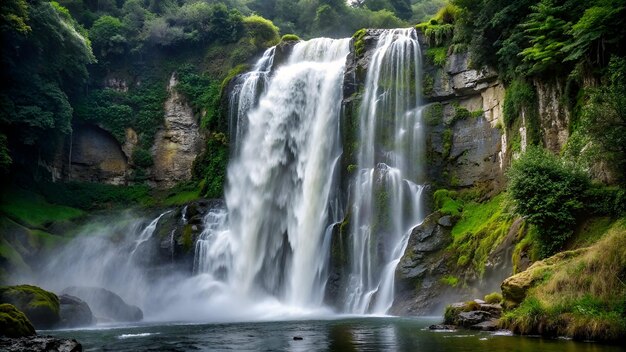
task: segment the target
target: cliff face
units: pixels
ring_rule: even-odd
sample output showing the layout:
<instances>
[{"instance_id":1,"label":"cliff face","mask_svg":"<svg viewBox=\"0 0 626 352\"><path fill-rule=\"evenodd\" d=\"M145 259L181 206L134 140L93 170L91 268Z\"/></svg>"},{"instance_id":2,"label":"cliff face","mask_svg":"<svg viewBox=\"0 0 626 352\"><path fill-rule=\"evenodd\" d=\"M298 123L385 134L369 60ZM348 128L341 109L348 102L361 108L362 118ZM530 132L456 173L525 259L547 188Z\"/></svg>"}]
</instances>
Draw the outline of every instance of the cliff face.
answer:
<instances>
[{"instance_id":1,"label":"cliff face","mask_svg":"<svg viewBox=\"0 0 626 352\"><path fill-rule=\"evenodd\" d=\"M428 204L435 189L467 190L478 189L487 199L504 190L506 183L505 173L514 158L526 148L528 128L524 115L517 117L522 123L509 129L505 128L503 112L506 90L496 71L487 67L475 68L471 66L468 53L456 53L448 54L444 65L437 65L427 58L428 42L419 35L424 60L421 80L423 108L422 115L426 126L427 188L425 199ZM457 265L456 260L449 252L453 245L452 231L459 218L435 212L429 215L423 223L412 231L407 248L396 270L396 299L391 311L395 314L408 315L420 315L438 313L449 300L468 299L497 290L501 281L512 273L512 250L526 231L520 218L501 223L495 222L491 225L500 227L498 236L486 245L484 269L480 272L473 266ZM350 175L345 169L356 162L352 145L356 139L358 115L367 71L381 30L368 30L353 40L353 48L348 58L344 87L342 133L344 144L342 184L347 185ZM540 142L553 151L559 152L567 142L570 113L565 101L564 85L557 81L534 81L539 122ZM331 275L327 289L330 294L340 291L342 271L342 235L338 229L331 258ZM451 278L465 282L468 286L450 282ZM343 197L350 196L347 190Z\"/></svg>"},{"instance_id":2,"label":"cliff face","mask_svg":"<svg viewBox=\"0 0 626 352\"><path fill-rule=\"evenodd\" d=\"M190 180L192 176L192 166L197 156L203 152L205 145L205 139L200 130L199 124L187 99L176 90L177 80L176 74L172 73L168 87L168 97L164 104L165 112L164 126L157 132L152 150L154 161L152 180L158 188L166 188L174 186L178 182Z\"/></svg>"}]
</instances>

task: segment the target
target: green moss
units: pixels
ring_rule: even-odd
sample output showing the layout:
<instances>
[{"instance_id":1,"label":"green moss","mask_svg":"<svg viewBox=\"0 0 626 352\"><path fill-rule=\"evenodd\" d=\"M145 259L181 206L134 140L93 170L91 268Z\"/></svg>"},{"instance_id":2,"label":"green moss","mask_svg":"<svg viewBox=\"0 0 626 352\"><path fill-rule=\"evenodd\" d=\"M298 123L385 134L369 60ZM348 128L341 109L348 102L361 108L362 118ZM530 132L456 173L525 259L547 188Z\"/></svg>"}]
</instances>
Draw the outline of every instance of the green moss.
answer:
<instances>
[{"instance_id":1,"label":"green moss","mask_svg":"<svg viewBox=\"0 0 626 352\"><path fill-rule=\"evenodd\" d=\"M500 304L503 300L502 294L498 292L495 292L485 295L484 300L486 303L491 304Z\"/></svg>"},{"instance_id":2,"label":"green moss","mask_svg":"<svg viewBox=\"0 0 626 352\"><path fill-rule=\"evenodd\" d=\"M363 55L365 50L365 43L364 38L367 32L367 30L365 29L361 29L356 32L355 33L352 37L355 53L356 56L359 57Z\"/></svg>"},{"instance_id":3,"label":"green moss","mask_svg":"<svg viewBox=\"0 0 626 352\"><path fill-rule=\"evenodd\" d=\"M445 215L458 216L460 215L463 208L463 203L456 199L457 192L444 189L440 189L434 192L433 197L435 205L438 211Z\"/></svg>"},{"instance_id":4,"label":"green moss","mask_svg":"<svg viewBox=\"0 0 626 352\"><path fill-rule=\"evenodd\" d=\"M281 41L281 42L292 41L299 41L301 40L300 37L294 34L286 34L282 36Z\"/></svg>"},{"instance_id":5,"label":"green moss","mask_svg":"<svg viewBox=\"0 0 626 352\"><path fill-rule=\"evenodd\" d=\"M506 212L506 194L501 194L483 203L472 201L465 203L459 220L454 226L451 231L453 238L453 242L448 249L452 256L452 260L456 260L457 265L462 267L471 264L473 268L478 274L482 276L485 270L485 266L489 253L498 246L507 234L514 219Z\"/></svg>"},{"instance_id":6,"label":"green moss","mask_svg":"<svg viewBox=\"0 0 626 352\"><path fill-rule=\"evenodd\" d=\"M41 196L31 192L23 190L14 190L6 192L2 196L2 201L0 205L0 211L8 217L21 224L30 227L41 227L52 222L71 220L79 218L86 214L81 210L65 206L50 204Z\"/></svg>"},{"instance_id":7,"label":"green moss","mask_svg":"<svg viewBox=\"0 0 626 352\"><path fill-rule=\"evenodd\" d=\"M456 277L451 275L449 275L442 277L440 280L441 283L452 287L456 287L458 285L459 281L460 280Z\"/></svg>"},{"instance_id":8,"label":"green moss","mask_svg":"<svg viewBox=\"0 0 626 352\"><path fill-rule=\"evenodd\" d=\"M16 338L26 336L31 336L36 334L34 327L25 315L14 306L10 304L0 304L0 336L4 336L12 338Z\"/></svg>"},{"instance_id":9,"label":"green moss","mask_svg":"<svg viewBox=\"0 0 626 352\"><path fill-rule=\"evenodd\" d=\"M46 291L38 287L29 285L21 285L17 286L12 286L0 287L0 302L6 303L10 303L23 312L34 325L38 328L48 328L53 326L60 320L59 311L59 299L54 293Z\"/></svg>"},{"instance_id":10,"label":"green moss","mask_svg":"<svg viewBox=\"0 0 626 352\"><path fill-rule=\"evenodd\" d=\"M452 145L452 141L453 133L451 128L450 127L446 127L442 134L443 149L442 154L442 158L446 160L449 156L451 151Z\"/></svg>"},{"instance_id":11,"label":"green moss","mask_svg":"<svg viewBox=\"0 0 626 352\"><path fill-rule=\"evenodd\" d=\"M190 224L186 224L183 229L182 240L182 246L185 252L189 252L192 248L193 246L193 236L192 225Z\"/></svg>"},{"instance_id":12,"label":"green moss","mask_svg":"<svg viewBox=\"0 0 626 352\"><path fill-rule=\"evenodd\" d=\"M426 51L425 55L427 59L429 59L434 65L439 66L443 68L445 66L447 58L447 52L448 48L444 47L429 47Z\"/></svg>"},{"instance_id":13,"label":"green moss","mask_svg":"<svg viewBox=\"0 0 626 352\"><path fill-rule=\"evenodd\" d=\"M38 192L42 194L46 199L53 199L58 202L72 207L89 210L118 207L127 207L130 205L149 205L154 202L150 193L150 189L148 185L119 186L97 183L79 182L69 182L67 183L40 183L35 186Z\"/></svg>"},{"instance_id":14,"label":"green moss","mask_svg":"<svg viewBox=\"0 0 626 352\"><path fill-rule=\"evenodd\" d=\"M425 107L422 113L423 118L426 124L430 126L437 126L443 122L443 105L437 102L437 103L430 104Z\"/></svg>"},{"instance_id":15,"label":"green moss","mask_svg":"<svg viewBox=\"0 0 626 352\"><path fill-rule=\"evenodd\" d=\"M434 79L431 75L425 74L422 78L422 93L427 96L433 93L434 87Z\"/></svg>"},{"instance_id":16,"label":"green moss","mask_svg":"<svg viewBox=\"0 0 626 352\"><path fill-rule=\"evenodd\" d=\"M248 70L249 69L249 65L245 64L240 64L231 69L223 80L221 84L221 91L223 92L228 86L231 80L237 76L238 75Z\"/></svg>"}]
</instances>

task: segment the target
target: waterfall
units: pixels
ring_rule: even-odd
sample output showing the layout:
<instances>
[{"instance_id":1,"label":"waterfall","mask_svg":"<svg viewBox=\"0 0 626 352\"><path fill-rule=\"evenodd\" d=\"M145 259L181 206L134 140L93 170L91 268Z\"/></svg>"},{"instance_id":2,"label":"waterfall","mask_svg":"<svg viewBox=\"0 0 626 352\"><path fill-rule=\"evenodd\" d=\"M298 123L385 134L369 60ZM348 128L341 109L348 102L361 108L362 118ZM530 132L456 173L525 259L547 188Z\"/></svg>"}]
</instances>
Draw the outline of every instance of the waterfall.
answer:
<instances>
[{"instance_id":1,"label":"waterfall","mask_svg":"<svg viewBox=\"0 0 626 352\"><path fill-rule=\"evenodd\" d=\"M359 130L358 172L353 185L353 199L351 218L351 259L345 306L346 312L385 314L393 302L394 270L404 252L411 230L422 218L420 202L422 175L422 155L424 148L423 130L419 106L420 68L421 53L415 29L396 29L384 31L380 36L367 71L366 82L359 117Z\"/></svg>"},{"instance_id":2,"label":"waterfall","mask_svg":"<svg viewBox=\"0 0 626 352\"><path fill-rule=\"evenodd\" d=\"M236 102L231 119L231 138L236 138L236 151L228 169L228 185L225 191L226 209L210 213L205 220L205 229L196 247L196 270L228 285L231 290L253 297L271 296L287 306L319 308L322 304L333 223L340 221L341 214L337 211L336 169L341 153L339 133L339 121L346 57L349 51L350 40L321 38L297 43L284 63L270 73L274 49L269 49L251 72L239 78L241 85L230 98Z\"/></svg>"},{"instance_id":3,"label":"waterfall","mask_svg":"<svg viewBox=\"0 0 626 352\"><path fill-rule=\"evenodd\" d=\"M256 102L268 84L269 73L272 68L275 50L274 46L265 51L262 57L255 65L251 71L235 78L235 82L229 101L229 136L232 147L232 155L237 155L239 150L239 146L244 134L247 129L247 113L256 106Z\"/></svg>"},{"instance_id":4,"label":"waterfall","mask_svg":"<svg viewBox=\"0 0 626 352\"><path fill-rule=\"evenodd\" d=\"M283 63L273 68L274 48L268 49L252 71L239 77L231 98L231 138L236 146L228 170L228 185L225 191L226 209L215 209L205 217L205 229L196 245L195 272L206 275L220 287L250 297L270 297L287 306L313 308L322 306L327 278L331 238L334 226L343 220L337 169L342 151L339 122L346 57L349 51L349 39L336 40L321 38L297 43ZM424 142L419 101L421 55L416 33L412 28L382 31L368 68L359 118L358 172L352 181L349 210L350 240L348 271L342 310L352 313L386 313L393 303L395 269L405 249L411 229L422 220L420 201L422 191Z\"/></svg>"}]
</instances>

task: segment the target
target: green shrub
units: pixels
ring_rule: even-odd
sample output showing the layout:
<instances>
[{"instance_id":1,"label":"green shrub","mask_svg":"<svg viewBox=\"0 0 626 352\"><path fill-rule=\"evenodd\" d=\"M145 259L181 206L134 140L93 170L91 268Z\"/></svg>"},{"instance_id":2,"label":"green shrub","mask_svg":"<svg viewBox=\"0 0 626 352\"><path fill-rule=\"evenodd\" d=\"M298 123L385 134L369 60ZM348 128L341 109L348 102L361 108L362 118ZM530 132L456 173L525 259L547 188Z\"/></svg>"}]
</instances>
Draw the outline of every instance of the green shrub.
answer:
<instances>
[{"instance_id":1,"label":"green shrub","mask_svg":"<svg viewBox=\"0 0 626 352\"><path fill-rule=\"evenodd\" d=\"M449 275L442 277L440 280L440 282L444 284L452 287L456 287L458 285L459 281L460 280L456 277L451 275Z\"/></svg>"},{"instance_id":2,"label":"green shrub","mask_svg":"<svg viewBox=\"0 0 626 352\"><path fill-rule=\"evenodd\" d=\"M142 148L137 148L133 153L132 158L134 165L141 168L147 168L151 167L154 163L154 161L150 152Z\"/></svg>"},{"instance_id":3,"label":"green shrub","mask_svg":"<svg viewBox=\"0 0 626 352\"><path fill-rule=\"evenodd\" d=\"M365 43L364 38L367 32L367 30L365 29L361 29L354 33L352 37L355 53L356 56L359 57L363 55L365 50Z\"/></svg>"},{"instance_id":4,"label":"green shrub","mask_svg":"<svg viewBox=\"0 0 626 352\"><path fill-rule=\"evenodd\" d=\"M578 212L583 208L583 195L590 185L587 175L575 166L567 163L545 150L537 147L531 147L518 160L514 162L507 174L509 181L508 189L518 213L526 218L528 222L538 227L542 255L547 256L557 251L572 234Z\"/></svg>"},{"instance_id":5,"label":"green shrub","mask_svg":"<svg viewBox=\"0 0 626 352\"><path fill-rule=\"evenodd\" d=\"M243 18L244 27L253 44L258 48L266 48L279 43L280 42L279 31L277 27L269 20L257 15L254 15Z\"/></svg>"},{"instance_id":6,"label":"green shrub","mask_svg":"<svg viewBox=\"0 0 626 352\"><path fill-rule=\"evenodd\" d=\"M457 192L445 189L440 189L435 191L433 195L434 203L438 211L445 215L459 216L463 208L463 203L457 199Z\"/></svg>"},{"instance_id":7,"label":"green shrub","mask_svg":"<svg viewBox=\"0 0 626 352\"><path fill-rule=\"evenodd\" d=\"M429 47L426 51L425 55L433 64L437 66L444 67L446 63L447 57L447 48L445 47Z\"/></svg>"},{"instance_id":8,"label":"green shrub","mask_svg":"<svg viewBox=\"0 0 626 352\"><path fill-rule=\"evenodd\" d=\"M511 82L511 83L506 90L503 108L504 121L506 128L511 128L517 117L521 115L524 109L531 114L536 102L536 98L535 91L532 85L524 80L518 79Z\"/></svg>"}]
</instances>

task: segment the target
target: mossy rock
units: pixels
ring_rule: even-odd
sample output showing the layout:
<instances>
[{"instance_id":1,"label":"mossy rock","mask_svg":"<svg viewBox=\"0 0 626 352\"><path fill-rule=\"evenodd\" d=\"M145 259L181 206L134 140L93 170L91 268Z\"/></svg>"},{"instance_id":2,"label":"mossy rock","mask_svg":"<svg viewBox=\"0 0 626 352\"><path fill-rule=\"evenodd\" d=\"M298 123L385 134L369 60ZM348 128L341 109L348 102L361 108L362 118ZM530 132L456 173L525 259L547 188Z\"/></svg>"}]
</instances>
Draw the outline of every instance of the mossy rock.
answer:
<instances>
[{"instance_id":1,"label":"mossy rock","mask_svg":"<svg viewBox=\"0 0 626 352\"><path fill-rule=\"evenodd\" d=\"M0 288L0 303L7 303L11 304L24 313L37 329L42 329L54 327L60 320L60 303L58 298L54 293L46 291L38 287L30 285L20 285L18 286L9 286Z\"/></svg>"},{"instance_id":2,"label":"mossy rock","mask_svg":"<svg viewBox=\"0 0 626 352\"><path fill-rule=\"evenodd\" d=\"M520 304L526 297L529 290L545 280L555 268L586 252L586 248L561 252L549 258L536 262L526 270L510 277L504 280L501 286L502 293L505 303L508 307L514 307Z\"/></svg>"},{"instance_id":3,"label":"mossy rock","mask_svg":"<svg viewBox=\"0 0 626 352\"><path fill-rule=\"evenodd\" d=\"M36 334L35 329L24 313L20 311L14 306L10 304L0 304L0 336L4 336L12 338L15 338L27 336L32 336Z\"/></svg>"}]
</instances>

